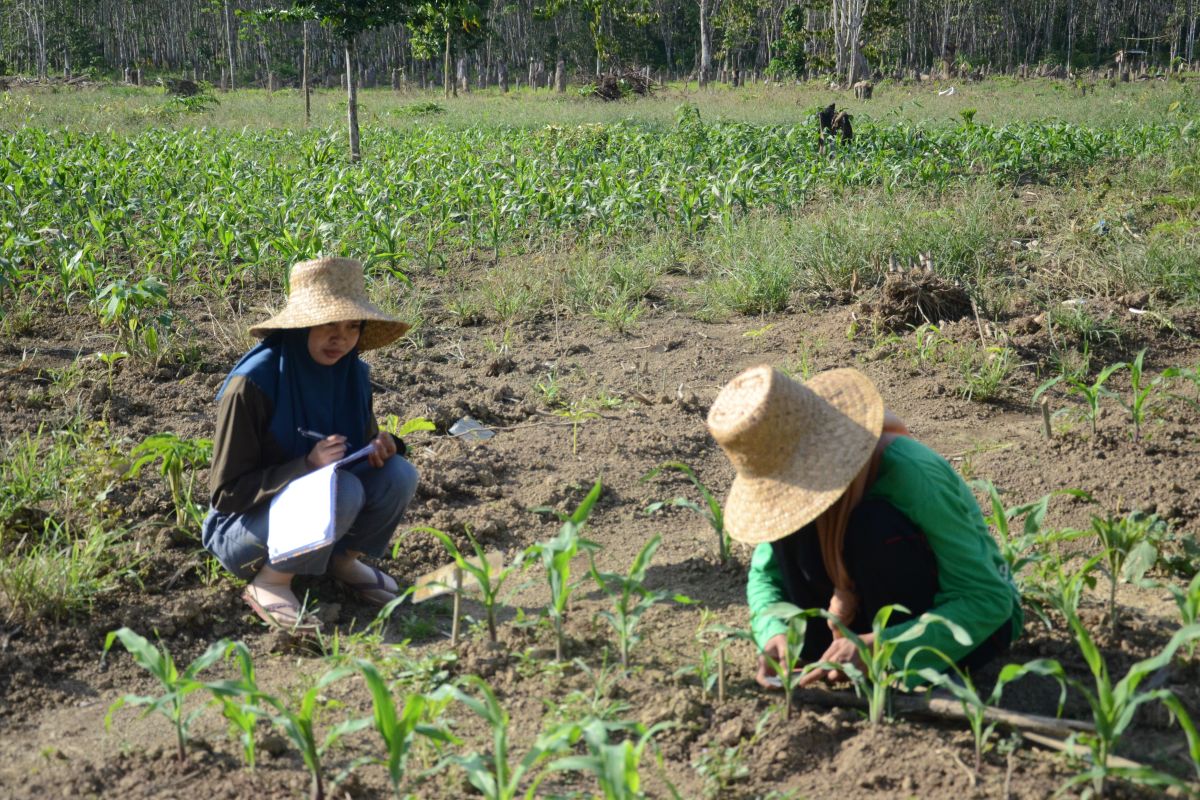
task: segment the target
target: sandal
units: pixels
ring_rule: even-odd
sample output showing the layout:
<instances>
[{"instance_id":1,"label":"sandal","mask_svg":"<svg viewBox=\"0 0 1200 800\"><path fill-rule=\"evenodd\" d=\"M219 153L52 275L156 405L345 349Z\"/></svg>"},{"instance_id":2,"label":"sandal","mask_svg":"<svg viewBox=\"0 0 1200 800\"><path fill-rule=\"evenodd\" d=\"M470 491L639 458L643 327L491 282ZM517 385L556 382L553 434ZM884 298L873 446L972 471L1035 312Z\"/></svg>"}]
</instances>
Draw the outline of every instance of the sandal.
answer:
<instances>
[{"instance_id":1,"label":"sandal","mask_svg":"<svg viewBox=\"0 0 1200 800\"><path fill-rule=\"evenodd\" d=\"M322 632L321 623L313 617L301 616L301 608L293 603L281 602L264 605L257 600L249 584L240 596L268 626L300 638L314 636Z\"/></svg>"},{"instance_id":2,"label":"sandal","mask_svg":"<svg viewBox=\"0 0 1200 800\"><path fill-rule=\"evenodd\" d=\"M366 566L373 571L374 581L352 582L334 578L340 585L349 591L357 598L364 603L379 608L383 608L400 596L387 587L387 581L390 580L398 586L398 582L393 578L374 566L367 564ZM384 594L387 598L381 598Z\"/></svg>"}]
</instances>

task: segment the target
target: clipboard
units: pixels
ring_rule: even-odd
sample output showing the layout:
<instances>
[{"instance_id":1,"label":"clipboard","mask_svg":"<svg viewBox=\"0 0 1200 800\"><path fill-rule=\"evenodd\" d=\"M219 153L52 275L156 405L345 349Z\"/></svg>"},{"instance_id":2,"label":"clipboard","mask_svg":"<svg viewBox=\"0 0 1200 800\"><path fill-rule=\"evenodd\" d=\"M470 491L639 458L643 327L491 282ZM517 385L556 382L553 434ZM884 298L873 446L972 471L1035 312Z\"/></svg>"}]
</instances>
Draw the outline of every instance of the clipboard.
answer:
<instances>
[{"instance_id":1,"label":"clipboard","mask_svg":"<svg viewBox=\"0 0 1200 800\"><path fill-rule=\"evenodd\" d=\"M374 451L374 444L369 444L333 463L293 480L280 492L271 499L268 517L268 562L273 565L290 560L328 545L335 541L335 531L337 488L337 471L365 459Z\"/></svg>"}]
</instances>

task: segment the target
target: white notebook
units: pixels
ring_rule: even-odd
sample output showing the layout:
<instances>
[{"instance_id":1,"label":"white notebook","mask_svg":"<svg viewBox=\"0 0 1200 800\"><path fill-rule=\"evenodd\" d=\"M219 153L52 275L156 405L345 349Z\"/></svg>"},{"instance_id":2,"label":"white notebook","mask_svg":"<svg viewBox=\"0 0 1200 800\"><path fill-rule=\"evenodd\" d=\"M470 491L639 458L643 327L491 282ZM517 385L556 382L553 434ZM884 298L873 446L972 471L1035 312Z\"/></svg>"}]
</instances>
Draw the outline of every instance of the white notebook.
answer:
<instances>
[{"instance_id":1,"label":"white notebook","mask_svg":"<svg viewBox=\"0 0 1200 800\"><path fill-rule=\"evenodd\" d=\"M336 471L366 458L374 450L374 445L370 443L340 460L291 481L284 489L272 498L269 509L268 554L270 563L277 564L334 542L337 485Z\"/></svg>"}]
</instances>

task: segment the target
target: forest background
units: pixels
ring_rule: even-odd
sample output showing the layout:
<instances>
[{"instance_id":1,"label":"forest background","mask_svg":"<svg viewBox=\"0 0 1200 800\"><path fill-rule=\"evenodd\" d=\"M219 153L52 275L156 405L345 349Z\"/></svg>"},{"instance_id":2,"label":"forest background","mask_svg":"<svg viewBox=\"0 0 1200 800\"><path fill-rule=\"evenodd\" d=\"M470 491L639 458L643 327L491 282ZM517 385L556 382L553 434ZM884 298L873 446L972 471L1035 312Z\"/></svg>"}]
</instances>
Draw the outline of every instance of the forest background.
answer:
<instances>
[{"instance_id":1,"label":"forest background","mask_svg":"<svg viewBox=\"0 0 1200 800\"><path fill-rule=\"evenodd\" d=\"M355 37L357 82L362 86L445 87L450 92L491 85L565 88L569 79L580 81L609 70L638 68L658 80L788 80L830 73L850 83L870 76L919 77L923 74L1014 72L1036 65L1069 74L1077 70L1112 68L1116 53L1133 51L1137 62L1165 69L1194 63L1199 0L428 0L315 2L240 0L0 0L0 74L116 76L174 74L228 87L299 85L307 49L310 75L317 85L336 86L345 81L346 40L334 26L316 24L323 8L367 12Z\"/></svg>"}]
</instances>

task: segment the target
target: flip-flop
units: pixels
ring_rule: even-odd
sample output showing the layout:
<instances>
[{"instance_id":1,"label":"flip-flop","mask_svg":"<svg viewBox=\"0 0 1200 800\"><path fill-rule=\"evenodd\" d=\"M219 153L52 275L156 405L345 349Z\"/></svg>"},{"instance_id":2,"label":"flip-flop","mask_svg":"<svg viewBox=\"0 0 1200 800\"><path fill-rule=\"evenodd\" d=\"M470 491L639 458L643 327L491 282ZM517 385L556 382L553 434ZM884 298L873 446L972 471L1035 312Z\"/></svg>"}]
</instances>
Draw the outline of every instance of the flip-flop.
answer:
<instances>
[{"instance_id":1,"label":"flip-flop","mask_svg":"<svg viewBox=\"0 0 1200 800\"><path fill-rule=\"evenodd\" d=\"M301 609L297 604L285 602L262 604L255 597L250 586L247 586L241 596L257 615L271 627L285 632L297 637L308 637L317 635L322 630L320 622L310 617L301 617Z\"/></svg>"},{"instance_id":2,"label":"flip-flop","mask_svg":"<svg viewBox=\"0 0 1200 800\"><path fill-rule=\"evenodd\" d=\"M358 582L352 582L335 579L338 583L357 597L361 602L375 607L382 608L399 596L387 587L387 579L391 579L398 586L398 582L393 578L374 566L366 564L372 570L375 580ZM389 596L383 601L372 593L382 593Z\"/></svg>"}]
</instances>

